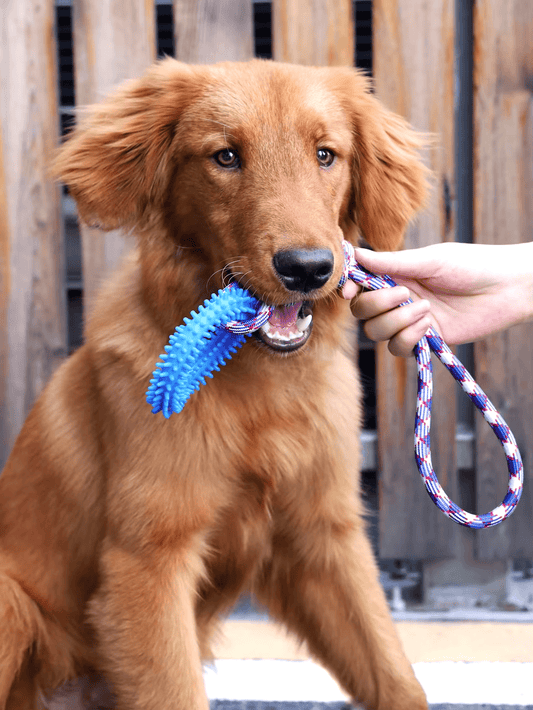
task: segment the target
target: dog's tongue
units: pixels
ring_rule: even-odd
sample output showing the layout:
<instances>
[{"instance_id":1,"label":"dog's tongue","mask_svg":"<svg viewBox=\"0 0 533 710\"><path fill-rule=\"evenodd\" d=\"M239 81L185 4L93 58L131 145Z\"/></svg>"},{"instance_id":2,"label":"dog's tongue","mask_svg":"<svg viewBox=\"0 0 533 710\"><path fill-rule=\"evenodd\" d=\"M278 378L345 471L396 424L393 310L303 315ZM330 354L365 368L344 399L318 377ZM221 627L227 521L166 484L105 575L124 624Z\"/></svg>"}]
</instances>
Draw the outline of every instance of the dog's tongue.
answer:
<instances>
[{"instance_id":1,"label":"dog's tongue","mask_svg":"<svg viewBox=\"0 0 533 710\"><path fill-rule=\"evenodd\" d=\"M273 312L268 322L273 327L279 332L283 332L284 330L293 331L295 327L299 312L302 306L302 302L298 302L298 303L275 307Z\"/></svg>"}]
</instances>

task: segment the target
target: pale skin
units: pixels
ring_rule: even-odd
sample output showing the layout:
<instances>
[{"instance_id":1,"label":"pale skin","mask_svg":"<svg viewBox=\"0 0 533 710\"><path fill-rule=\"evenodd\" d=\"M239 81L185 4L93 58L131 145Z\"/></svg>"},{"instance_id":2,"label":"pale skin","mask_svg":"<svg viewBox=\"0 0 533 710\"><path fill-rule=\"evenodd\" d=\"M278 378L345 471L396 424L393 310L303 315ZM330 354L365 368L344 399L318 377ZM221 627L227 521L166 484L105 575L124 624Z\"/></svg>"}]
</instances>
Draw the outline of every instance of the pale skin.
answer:
<instances>
[{"instance_id":1,"label":"pale skin","mask_svg":"<svg viewBox=\"0 0 533 710\"><path fill-rule=\"evenodd\" d=\"M399 252L375 252L359 248L355 250L355 259L368 270L378 274L388 274L398 283L398 287L364 292L349 279L342 291L343 297L352 301L351 308L354 315L365 322L364 329L367 336L374 341L388 341L388 348L393 355L409 357L416 344L432 325L449 345L475 341L516 324L533 319L533 242L510 245L489 245L454 243L445 243ZM397 308L410 296L414 303Z\"/></svg>"}]
</instances>

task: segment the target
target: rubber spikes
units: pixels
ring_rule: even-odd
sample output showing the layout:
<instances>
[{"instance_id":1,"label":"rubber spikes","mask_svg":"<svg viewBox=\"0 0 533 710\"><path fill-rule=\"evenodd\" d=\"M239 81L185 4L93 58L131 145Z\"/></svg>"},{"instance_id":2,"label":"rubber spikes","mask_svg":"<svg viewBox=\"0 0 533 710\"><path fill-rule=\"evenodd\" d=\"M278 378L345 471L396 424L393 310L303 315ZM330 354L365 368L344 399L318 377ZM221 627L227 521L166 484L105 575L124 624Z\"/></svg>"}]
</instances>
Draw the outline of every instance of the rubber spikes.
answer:
<instances>
[{"instance_id":1,"label":"rubber spikes","mask_svg":"<svg viewBox=\"0 0 533 710\"><path fill-rule=\"evenodd\" d=\"M221 289L195 311L191 312L191 318L184 318L184 323L176 328L165 348L165 353L160 356L161 362L157 363L145 397L155 413L161 411L166 418L181 411L191 394L206 382L206 377L211 377L242 345L250 334L234 333L226 329L223 325L234 320L241 321L256 313L262 304L246 290L232 284L232 286Z\"/></svg>"}]
</instances>

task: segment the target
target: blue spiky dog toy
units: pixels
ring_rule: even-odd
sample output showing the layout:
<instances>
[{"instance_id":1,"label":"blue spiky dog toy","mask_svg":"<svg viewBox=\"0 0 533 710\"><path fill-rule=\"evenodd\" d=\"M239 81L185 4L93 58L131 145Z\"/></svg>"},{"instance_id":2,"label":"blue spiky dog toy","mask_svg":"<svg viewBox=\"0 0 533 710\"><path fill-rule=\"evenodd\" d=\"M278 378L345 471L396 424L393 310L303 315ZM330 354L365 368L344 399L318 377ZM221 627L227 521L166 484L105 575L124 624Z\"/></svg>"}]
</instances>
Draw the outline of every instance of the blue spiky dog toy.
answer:
<instances>
[{"instance_id":1,"label":"blue spiky dog toy","mask_svg":"<svg viewBox=\"0 0 533 710\"><path fill-rule=\"evenodd\" d=\"M179 326L175 329L153 373L146 395L147 402L152 406L152 413L163 412L164 417L169 418L173 412L179 413L191 395L206 383L206 377L211 377L242 345L249 336L267 323L276 309L255 298L252 293L232 283L209 298ZM344 241L345 266L340 285L353 276L349 271L350 253L346 250L353 248Z\"/></svg>"},{"instance_id":2,"label":"blue spiky dog toy","mask_svg":"<svg viewBox=\"0 0 533 710\"><path fill-rule=\"evenodd\" d=\"M267 321L273 310L234 283L214 294L208 299L180 325L170 337L164 353L160 357L162 361L157 363L146 396L154 414L161 411L167 419L173 412L180 413L191 394L206 382L205 377L211 377L236 352L250 335Z\"/></svg>"}]
</instances>

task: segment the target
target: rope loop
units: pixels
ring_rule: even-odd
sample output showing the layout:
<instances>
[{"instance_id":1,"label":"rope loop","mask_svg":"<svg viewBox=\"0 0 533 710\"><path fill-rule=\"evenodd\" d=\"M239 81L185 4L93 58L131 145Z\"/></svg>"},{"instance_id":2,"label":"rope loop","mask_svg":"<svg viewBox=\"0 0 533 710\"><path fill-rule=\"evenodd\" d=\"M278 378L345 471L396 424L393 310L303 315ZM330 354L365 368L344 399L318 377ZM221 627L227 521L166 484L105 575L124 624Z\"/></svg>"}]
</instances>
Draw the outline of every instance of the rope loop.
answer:
<instances>
[{"instance_id":1,"label":"rope loop","mask_svg":"<svg viewBox=\"0 0 533 710\"><path fill-rule=\"evenodd\" d=\"M241 320L233 320L224 324L224 328L229 331L236 334L249 334L261 328L269 319L275 308L265 303L261 303L261 305L257 311L256 315L249 319L240 321ZM236 286L235 282L233 282L226 288L230 289Z\"/></svg>"},{"instance_id":2,"label":"rope loop","mask_svg":"<svg viewBox=\"0 0 533 710\"><path fill-rule=\"evenodd\" d=\"M510 516L519 502L523 488L523 464L516 441L509 427L481 388L435 330L432 326L415 347L418 375L418 384L414 441L416 463L429 495L437 507L448 517L461 525L472 528L487 528L498 524ZM494 432L504 449L509 475L507 492L501 504L486 514L476 515L466 512L448 497L439 482L432 465L430 445L431 414L433 387L431 352L441 361L481 413ZM369 272L356 262L353 245L344 240L345 270L348 278L370 290L393 287L397 285L388 275L377 276ZM411 298L400 306L412 303Z\"/></svg>"}]
</instances>

